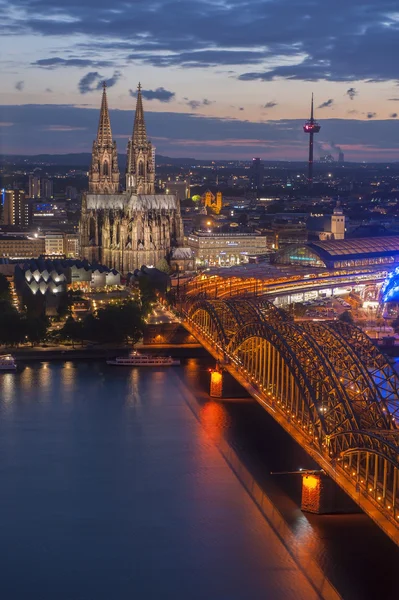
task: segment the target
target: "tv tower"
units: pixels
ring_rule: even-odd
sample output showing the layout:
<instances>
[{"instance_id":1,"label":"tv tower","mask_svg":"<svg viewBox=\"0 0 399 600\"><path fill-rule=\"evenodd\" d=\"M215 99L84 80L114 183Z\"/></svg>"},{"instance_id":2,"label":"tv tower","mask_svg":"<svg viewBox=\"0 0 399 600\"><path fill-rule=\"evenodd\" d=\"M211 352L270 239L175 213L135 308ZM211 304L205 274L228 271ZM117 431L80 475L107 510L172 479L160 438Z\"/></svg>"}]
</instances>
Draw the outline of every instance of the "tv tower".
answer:
<instances>
[{"instance_id":1,"label":"tv tower","mask_svg":"<svg viewBox=\"0 0 399 600\"><path fill-rule=\"evenodd\" d=\"M312 92L311 109L311 115L310 120L306 121L306 122L303 128L305 133L309 135L309 150L308 173L308 183L311 188L313 181L313 150L314 134L320 132L321 126L315 121L314 116L314 105L313 94Z\"/></svg>"}]
</instances>

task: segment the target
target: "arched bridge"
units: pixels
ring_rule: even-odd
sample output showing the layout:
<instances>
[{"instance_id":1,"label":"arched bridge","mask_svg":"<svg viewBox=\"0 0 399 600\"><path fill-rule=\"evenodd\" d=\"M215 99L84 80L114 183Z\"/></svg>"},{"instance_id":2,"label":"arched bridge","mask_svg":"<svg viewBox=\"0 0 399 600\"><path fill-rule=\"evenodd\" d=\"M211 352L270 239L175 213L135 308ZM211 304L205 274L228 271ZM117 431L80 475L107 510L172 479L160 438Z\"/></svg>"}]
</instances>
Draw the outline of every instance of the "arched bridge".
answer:
<instances>
[{"instance_id":1,"label":"arched bridge","mask_svg":"<svg viewBox=\"0 0 399 600\"><path fill-rule=\"evenodd\" d=\"M232 375L237 379L319 464L322 469L399 545L399 379L391 366L368 337L357 327L338 322L295 323L265 298L213 300L198 297L189 299L182 307L185 326Z\"/></svg>"}]
</instances>

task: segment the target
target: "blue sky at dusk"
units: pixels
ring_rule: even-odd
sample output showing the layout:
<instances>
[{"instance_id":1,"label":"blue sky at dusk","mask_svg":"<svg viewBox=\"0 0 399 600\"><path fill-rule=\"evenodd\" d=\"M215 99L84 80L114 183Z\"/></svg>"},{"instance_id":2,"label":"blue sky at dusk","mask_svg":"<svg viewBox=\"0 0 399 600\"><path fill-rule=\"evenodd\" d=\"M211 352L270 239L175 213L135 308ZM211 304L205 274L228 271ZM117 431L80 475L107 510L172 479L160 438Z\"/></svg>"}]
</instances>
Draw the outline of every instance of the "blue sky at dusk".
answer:
<instances>
[{"instance_id":1,"label":"blue sky at dusk","mask_svg":"<svg viewBox=\"0 0 399 600\"><path fill-rule=\"evenodd\" d=\"M316 116L323 127L317 141L316 155L334 151L331 146L342 147L347 159L372 161L399 160L399 97L397 57L399 53L399 6L397 0L211 0L114 0L110 2L102 0L0 0L2 31L2 72L0 128L0 152L14 154L89 152L97 126L102 80L107 80L113 132L120 153L124 152L133 124L136 85L140 80L143 86L148 135L161 155L220 159L261 157L266 160L306 160L306 139L302 131L303 121L308 117L311 92L315 94Z\"/></svg>"}]
</instances>

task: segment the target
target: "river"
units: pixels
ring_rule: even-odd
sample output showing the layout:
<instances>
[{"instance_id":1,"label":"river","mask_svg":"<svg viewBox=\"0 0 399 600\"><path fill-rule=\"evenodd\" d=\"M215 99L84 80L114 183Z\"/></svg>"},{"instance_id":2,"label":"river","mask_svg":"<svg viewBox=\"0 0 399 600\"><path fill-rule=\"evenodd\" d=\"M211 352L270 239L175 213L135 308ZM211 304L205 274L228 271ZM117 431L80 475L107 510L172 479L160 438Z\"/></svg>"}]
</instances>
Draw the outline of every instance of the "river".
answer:
<instances>
[{"instance_id":1,"label":"river","mask_svg":"<svg viewBox=\"0 0 399 600\"><path fill-rule=\"evenodd\" d=\"M397 599L396 569L399 562L399 551L365 515L322 516L304 515L299 509L300 477L274 476L269 472L312 466L309 458L252 399L233 398L218 403L207 397L209 363L203 359L188 359L179 367L160 369L136 369L109 367L100 362L26 363L18 373L0 373L0 598L7 600L156 600L161 598L177 600L311 600L321 597L317 590L323 588L323 597L350 600Z\"/></svg>"}]
</instances>

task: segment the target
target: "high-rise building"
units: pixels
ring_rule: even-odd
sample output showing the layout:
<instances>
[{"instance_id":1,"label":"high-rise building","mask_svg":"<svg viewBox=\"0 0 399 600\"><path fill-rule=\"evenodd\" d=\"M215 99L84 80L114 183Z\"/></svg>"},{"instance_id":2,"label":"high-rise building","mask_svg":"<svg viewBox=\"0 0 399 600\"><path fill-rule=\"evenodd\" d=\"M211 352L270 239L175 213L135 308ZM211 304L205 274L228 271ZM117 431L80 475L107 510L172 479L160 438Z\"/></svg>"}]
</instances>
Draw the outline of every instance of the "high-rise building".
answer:
<instances>
[{"instance_id":1,"label":"high-rise building","mask_svg":"<svg viewBox=\"0 0 399 600\"><path fill-rule=\"evenodd\" d=\"M250 175L250 181L251 191L258 192L263 186L264 172L263 165L260 158L253 158Z\"/></svg>"},{"instance_id":2,"label":"high-rise building","mask_svg":"<svg viewBox=\"0 0 399 600\"><path fill-rule=\"evenodd\" d=\"M341 150L340 149L338 156L338 163L341 165L343 165L345 161L344 154L345 153Z\"/></svg>"},{"instance_id":3,"label":"high-rise building","mask_svg":"<svg viewBox=\"0 0 399 600\"><path fill-rule=\"evenodd\" d=\"M40 179L38 176L34 175L30 175L29 178L29 197L32 198L40 198L41 193L40 184Z\"/></svg>"},{"instance_id":4,"label":"high-rise building","mask_svg":"<svg viewBox=\"0 0 399 600\"><path fill-rule=\"evenodd\" d=\"M41 181L41 186L40 197L44 199L49 199L53 198L54 194L53 189L53 179L43 178Z\"/></svg>"},{"instance_id":5,"label":"high-rise building","mask_svg":"<svg viewBox=\"0 0 399 600\"><path fill-rule=\"evenodd\" d=\"M18 225L24 227L28 227L32 221L31 205L27 199L24 190L6 190L4 196L4 201L2 217L2 223L5 225Z\"/></svg>"},{"instance_id":6,"label":"high-rise building","mask_svg":"<svg viewBox=\"0 0 399 600\"><path fill-rule=\"evenodd\" d=\"M66 198L72 200L76 200L78 197L78 191L76 187L72 186L66 186L65 192Z\"/></svg>"}]
</instances>

